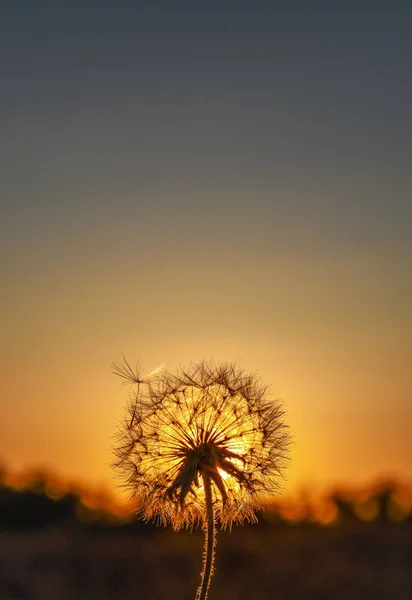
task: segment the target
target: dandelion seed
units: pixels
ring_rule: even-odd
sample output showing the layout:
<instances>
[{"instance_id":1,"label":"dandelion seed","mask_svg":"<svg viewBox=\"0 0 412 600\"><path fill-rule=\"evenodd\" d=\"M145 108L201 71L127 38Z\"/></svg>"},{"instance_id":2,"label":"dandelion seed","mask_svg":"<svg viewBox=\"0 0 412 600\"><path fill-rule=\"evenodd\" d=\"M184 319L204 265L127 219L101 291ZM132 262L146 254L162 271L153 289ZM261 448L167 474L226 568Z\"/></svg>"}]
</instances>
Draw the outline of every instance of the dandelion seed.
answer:
<instances>
[{"instance_id":1,"label":"dandelion seed","mask_svg":"<svg viewBox=\"0 0 412 600\"><path fill-rule=\"evenodd\" d=\"M220 523L223 528L244 520L255 521L257 509L277 491L288 449L288 431L283 421L283 412L279 402L270 400L266 389L254 375L247 375L235 365L202 362L175 373L158 369L142 381L125 360L124 364L113 364L114 372L136 387L128 407L128 415L119 433L114 452L116 457L114 464L136 504L137 514L147 520L153 519L165 525L171 524L175 530L201 522L205 531L205 549L201 583L195 600L206 600L214 563L216 524Z\"/></svg>"}]
</instances>

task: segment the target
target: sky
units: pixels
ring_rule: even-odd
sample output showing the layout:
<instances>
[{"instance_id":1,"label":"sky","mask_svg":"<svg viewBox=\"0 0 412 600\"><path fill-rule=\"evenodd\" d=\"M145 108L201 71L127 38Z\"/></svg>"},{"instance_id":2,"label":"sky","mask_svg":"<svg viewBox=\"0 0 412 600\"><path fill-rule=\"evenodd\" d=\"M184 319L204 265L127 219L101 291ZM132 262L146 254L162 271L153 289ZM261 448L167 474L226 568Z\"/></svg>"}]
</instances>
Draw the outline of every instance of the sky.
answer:
<instances>
[{"instance_id":1,"label":"sky","mask_svg":"<svg viewBox=\"0 0 412 600\"><path fill-rule=\"evenodd\" d=\"M365 482L387 474L411 481L412 361L412 153L412 8L409 2L293 2L212 0L208 2L20 1L5 0L0 10L0 279L0 463L11 469L44 467L87 483L117 489L110 467L112 441L128 395L109 365L124 355L148 372L164 362L169 368L205 358L238 363L271 385L273 396L283 400L293 442L285 489Z\"/></svg>"}]
</instances>

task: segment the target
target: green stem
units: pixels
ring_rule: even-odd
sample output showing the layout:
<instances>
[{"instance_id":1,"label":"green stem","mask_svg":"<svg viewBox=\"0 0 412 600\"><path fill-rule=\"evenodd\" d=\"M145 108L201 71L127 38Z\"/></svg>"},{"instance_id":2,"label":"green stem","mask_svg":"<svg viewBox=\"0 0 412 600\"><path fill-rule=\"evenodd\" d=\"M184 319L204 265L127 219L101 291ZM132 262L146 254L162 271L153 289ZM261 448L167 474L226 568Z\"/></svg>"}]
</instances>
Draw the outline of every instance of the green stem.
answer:
<instances>
[{"instance_id":1,"label":"green stem","mask_svg":"<svg viewBox=\"0 0 412 600\"><path fill-rule=\"evenodd\" d=\"M206 600L208 594L214 563L215 554L216 534L214 516L212 490L210 475L207 473L203 473L202 476L205 494L206 510L206 520L204 524L205 536L205 543L203 559L203 569L201 575L201 583L197 591L195 600Z\"/></svg>"}]
</instances>

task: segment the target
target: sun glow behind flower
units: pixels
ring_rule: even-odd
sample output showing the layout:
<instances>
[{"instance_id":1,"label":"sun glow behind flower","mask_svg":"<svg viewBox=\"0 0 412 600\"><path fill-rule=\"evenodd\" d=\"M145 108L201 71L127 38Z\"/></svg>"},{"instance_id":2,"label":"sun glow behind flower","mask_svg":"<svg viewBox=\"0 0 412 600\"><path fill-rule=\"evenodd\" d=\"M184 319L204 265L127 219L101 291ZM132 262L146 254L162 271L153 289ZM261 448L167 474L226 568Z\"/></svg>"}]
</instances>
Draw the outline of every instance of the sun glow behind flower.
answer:
<instances>
[{"instance_id":1,"label":"sun glow behind flower","mask_svg":"<svg viewBox=\"0 0 412 600\"><path fill-rule=\"evenodd\" d=\"M205 491L202 477L206 473L211 481L215 514L224 526L245 519L254 520L255 511L267 497L278 489L278 481L284 462L288 439L279 402L268 400L266 388L258 384L255 377L245 375L233 365L215 365L211 363L201 363L176 375L166 372L160 373L142 382L126 363L127 367L116 365L115 372L137 387L132 394L127 417L120 432L115 465L120 471L137 505L139 512L146 518L157 518L164 523L170 522L176 528L205 519Z\"/></svg>"}]
</instances>

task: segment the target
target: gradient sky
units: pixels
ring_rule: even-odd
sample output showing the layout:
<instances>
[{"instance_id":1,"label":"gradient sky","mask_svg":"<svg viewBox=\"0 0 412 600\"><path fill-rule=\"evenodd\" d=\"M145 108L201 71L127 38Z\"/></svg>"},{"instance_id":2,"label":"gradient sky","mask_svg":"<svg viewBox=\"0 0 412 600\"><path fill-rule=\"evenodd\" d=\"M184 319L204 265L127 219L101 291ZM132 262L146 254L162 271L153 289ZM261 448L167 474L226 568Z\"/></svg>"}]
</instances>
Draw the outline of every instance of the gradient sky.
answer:
<instances>
[{"instance_id":1,"label":"gradient sky","mask_svg":"<svg viewBox=\"0 0 412 600\"><path fill-rule=\"evenodd\" d=\"M325 485L335 482L364 482L384 473L411 479L412 249L412 8L409 2L283 2L265 1L151 2L4 0L0 12L0 149L1 385L0 458L8 467L45 466L95 485L103 481L112 488L110 444L128 394L109 369L123 354L149 371L163 362L172 368L193 359L235 360L273 385L274 395L283 398L294 440L288 486Z\"/></svg>"}]
</instances>

